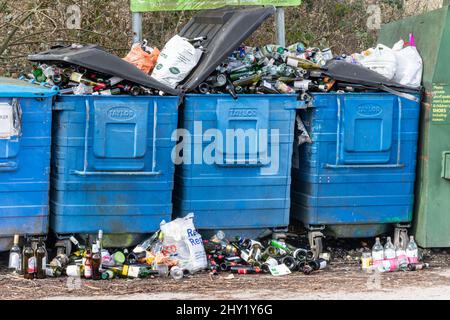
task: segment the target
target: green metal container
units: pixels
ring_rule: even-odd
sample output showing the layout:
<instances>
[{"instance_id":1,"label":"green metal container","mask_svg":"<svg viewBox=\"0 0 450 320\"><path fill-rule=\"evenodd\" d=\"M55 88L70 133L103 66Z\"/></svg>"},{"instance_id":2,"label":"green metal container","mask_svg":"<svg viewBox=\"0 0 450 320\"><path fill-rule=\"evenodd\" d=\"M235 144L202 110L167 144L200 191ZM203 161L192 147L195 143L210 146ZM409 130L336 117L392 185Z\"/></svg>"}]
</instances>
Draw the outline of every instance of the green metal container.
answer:
<instances>
[{"instance_id":1,"label":"green metal container","mask_svg":"<svg viewBox=\"0 0 450 320\"><path fill-rule=\"evenodd\" d=\"M416 193L415 215L413 228L418 244L423 247L430 248L437 248L450 247L450 13L449 6L445 6L438 10L385 25L382 27L379 42L391 46L401 38L408 39L408 35L412 32L415 37L417 47L424 61L424 73L423 84L425 88L424 100L422 104L420 143L418 155L418 171Z\"/></svg>"}]
</instances>

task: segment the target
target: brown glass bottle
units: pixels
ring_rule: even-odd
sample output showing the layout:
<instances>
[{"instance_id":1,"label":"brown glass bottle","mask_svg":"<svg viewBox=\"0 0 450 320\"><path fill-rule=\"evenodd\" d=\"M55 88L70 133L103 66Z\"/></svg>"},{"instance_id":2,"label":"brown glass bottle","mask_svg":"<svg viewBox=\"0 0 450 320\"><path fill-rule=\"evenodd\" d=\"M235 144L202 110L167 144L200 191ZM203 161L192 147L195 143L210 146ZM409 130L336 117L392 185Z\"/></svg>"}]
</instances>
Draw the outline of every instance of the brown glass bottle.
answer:
<instances>
[{"instance_id":1,"label":"brown glass bottle","mask_svg":"<svg viewBox=\"0 0 450 320\"><path fill-rule=\"evenodd\" d=\"M92 279L95 280L101 280L102 278L102 273L100 272L101 260L101 254L99 253L99 249L97 245L95 243L92 247Z\"/></svg>"},{"instance_id":2,"label":"brown glass bottle","mask_svg":"<svg viewBox=\"0 0 450 320\"><path fill-rule=\"evenodd\" d=\"M36 278L38 279L42 279L46 278L46 272L47 256L47 252L44 243L40 240L35 251L36 267Z\"/></svg>"},{"instance_id":3,"label":"brown glass bottle","mask_svg":"<svg viewBox=\"0 0 450 320\"><path fill-rule=\"evenodd\" d=\"M28 241L24 248L23 253L23 270L24 278L27 279L34 279L36 268L36 259L34 254L34 250L33 250L30 242Z\"/></svg>"}]
</instances>

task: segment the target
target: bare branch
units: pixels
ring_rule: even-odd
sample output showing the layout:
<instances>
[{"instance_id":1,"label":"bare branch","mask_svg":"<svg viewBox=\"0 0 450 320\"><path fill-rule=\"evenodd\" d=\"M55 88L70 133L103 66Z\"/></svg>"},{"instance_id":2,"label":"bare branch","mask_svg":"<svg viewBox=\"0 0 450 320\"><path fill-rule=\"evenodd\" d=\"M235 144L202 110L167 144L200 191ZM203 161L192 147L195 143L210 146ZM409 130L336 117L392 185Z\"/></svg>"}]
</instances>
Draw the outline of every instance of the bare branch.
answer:
<instances>
[{"instance_id":1,"label":"bare branch","mask_svg":"<svg viewBox=\"0 0 450 320\"><path fill-rule=\"evenodd\" d=\"M0 47L0 57L1 57L6 49L7 49L10 42L14 36L17 31L18 31L20 26L26 22L29 18L31 18L42 5L43 4L39 4L38 6L31 10L23 17L22 18L16 27L15 27L11 30L1 46Z\"/></svg>"}]
</instances>

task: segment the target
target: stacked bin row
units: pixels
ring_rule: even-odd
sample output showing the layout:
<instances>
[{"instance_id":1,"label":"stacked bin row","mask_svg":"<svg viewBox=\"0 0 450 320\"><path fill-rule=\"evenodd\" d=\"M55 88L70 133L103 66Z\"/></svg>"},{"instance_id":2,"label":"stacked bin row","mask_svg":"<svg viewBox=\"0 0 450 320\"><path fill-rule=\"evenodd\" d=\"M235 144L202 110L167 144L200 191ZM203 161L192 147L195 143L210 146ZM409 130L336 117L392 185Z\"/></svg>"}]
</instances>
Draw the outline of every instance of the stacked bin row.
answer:
<instances>
[{"instance_id":1,"label":"stacked bin row","mask_svg":"<svg viewBox=\"0 0 450 320\"><path fill-rule=\"evenodd\" d=\"M106 233L122 236L151 233L159 229L159 222L194 213L196 227L201 230L226 230L229 236L260 233L264 229L285 231L292 218L301 222L312 231L321 231L326 226L338 236L365 237L380 233L386 225L411 222L412 214L419 104L390 94L329 94L315 94L311 106L305 111L295 95L240 95L236 101L230 95L186 95L178 113L179 98L151 96L58 96L54 105L52 165L50 203L51 212L50 227L58 236L95 233L100 229ZM48 163L50 156L51 95L42 102L23 100L23 150L18 154L31 163L12 173L1 169L15 157L9 153L21 147L8 145L16 140L0 140L0 175L5 174L0 185L0 196L8 205L0 211L0 235L10 237L14 234L46 234L48 225ZM191 38L208 32L211 47L215 36L221 39L226 26L234 37L227 47L234 48L255 30L249 29L237 38L233 27L240 27L238 23L254 23L251 28L256 28L265 18L257 22L238 15L234 21L228 21L234 15L217 11L195 19L184 32L199 32L190 34ZM175 167L172 157L177 141L173 137L178 125L191 134L191 160ZM187 84L194 88L203 76L210 74L221 60L207 54ZM299 146L293 141L296 112L302 117L314 143ZM227 149L227 129L256 134L256 139L246 136L245 149ZM210 129L216 129L224 141L206 139ZM202 156L210 146L215 159L210 163ZM30 195L11 196L11 190L29 191ZM39 219L16 219L29 210L28 216L39 215ZM294 148L293 183L291 191L291 162ZM32 182L45 180L38 191ZM266 133L265 141L258 135L262 132ZM35 204L27 203L35 198L39 200ZM132 245L126 241L116 246Z\"/></svg>"},{"instance_id":2,"label":"stacked bin row","mask_svg":"<svg viewBox=\"0 0 450 320\"><path fill-rule=\"evenodd\" d=\"M387 224L410 223L412 216L419 110L417 103L388 94L316 94L313 107L299 112L312 136L313 144L305 144L297 148L293 169L293 205L290 209L290 161L293 149L295 114L299 103L295 95L241 96L237 101L228 96L190 95L186 97L180 123L182 127L201 136L192 138L193 154L198 147L202 155L209 142L202 136L210 129L217 129L224 138L228 129L267 130L267 145L254 153L249 140L244 150L226 150L226 137L222 144L214 144L214 164L190 162L178 166L174 198L175 216L183 216L194 211L198 229L225 229L240 234L252 230L286 228L289 223L289 209L293 218L310 228L328 226L339 237L368 237L380 233ZM171 156L176 142L172 137L178 118L176 97L124 97L60 96L54 105L52 170L50 206L51 210L51 228L56 234L95 233L99 228L110 234L146 234L158 230L160 220L172 219L172 198L174 166ZM51 97L20 99L23 132L20 137L3 140L2 169L4 176L2 191L2 237L14 234L45 234L47 230L48 164L50 143ZM33 159L31 165L18 166L28 159ZM195 131L196 122L201 124L200 133ZM273 138L279 141L274 149ZM11 104L11 98L1 98ZM5 164L17 163L14 168Z\"/></svg>"}]
</instances>

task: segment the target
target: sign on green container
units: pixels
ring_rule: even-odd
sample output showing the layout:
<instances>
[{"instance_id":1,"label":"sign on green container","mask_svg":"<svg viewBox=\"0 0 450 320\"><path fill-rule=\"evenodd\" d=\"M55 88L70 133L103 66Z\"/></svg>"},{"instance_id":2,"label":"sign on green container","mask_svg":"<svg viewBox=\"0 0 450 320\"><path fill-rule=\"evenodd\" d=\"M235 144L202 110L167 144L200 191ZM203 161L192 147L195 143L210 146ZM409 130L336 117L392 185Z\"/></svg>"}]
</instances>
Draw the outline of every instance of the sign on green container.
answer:
<instances>
[{"instance_id":1,"label":"sign on green container","mask_svg":"<svg viewBox=\"0 0 450 320\"><path fill-rule=\"evenodd\" d=\"M287 6L296 6L301 4L301 0L228 0L210 0L206 1L196 0L131 0L131 12L169 11L197 10L218 8L225 6L237 6L260 5Z\"/></svg>"}]
</instances>

